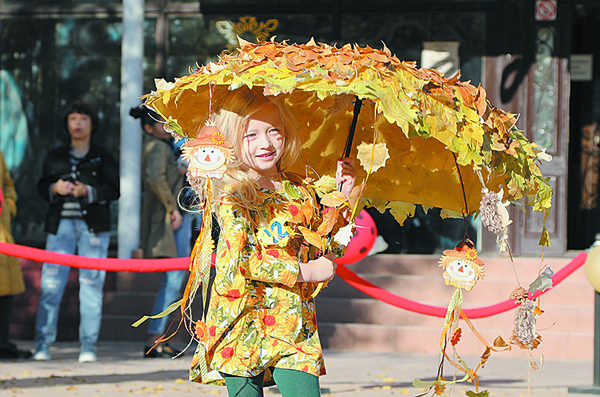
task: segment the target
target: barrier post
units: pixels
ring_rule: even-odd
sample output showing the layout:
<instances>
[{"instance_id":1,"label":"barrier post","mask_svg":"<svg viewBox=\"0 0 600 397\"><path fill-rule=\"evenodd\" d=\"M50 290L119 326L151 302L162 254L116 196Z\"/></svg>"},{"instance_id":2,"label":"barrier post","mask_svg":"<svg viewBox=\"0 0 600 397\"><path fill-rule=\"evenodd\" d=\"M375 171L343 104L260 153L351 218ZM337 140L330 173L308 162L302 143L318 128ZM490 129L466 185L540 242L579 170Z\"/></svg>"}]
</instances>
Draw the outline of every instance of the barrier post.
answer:
<instances>
[{"instance_id":1,"label":"barrier post","mask_svg":"<svg viewBox=\"0 0 600 397\"><path fill-rule=\"evenodd\" d=\"M593 385L590 387L568 387L568 393L600 394L600 292L595 291L594 308L594 348L593 369ZM600 244L600 234L596 234L596 240L592 246L590 252L595 248L597 249ZM590 259L590 255L588 255L588 259ZM585 275L589 278L588 274ZM596 264L597 267L600 264Z\"/></svg>"}]
</instances>

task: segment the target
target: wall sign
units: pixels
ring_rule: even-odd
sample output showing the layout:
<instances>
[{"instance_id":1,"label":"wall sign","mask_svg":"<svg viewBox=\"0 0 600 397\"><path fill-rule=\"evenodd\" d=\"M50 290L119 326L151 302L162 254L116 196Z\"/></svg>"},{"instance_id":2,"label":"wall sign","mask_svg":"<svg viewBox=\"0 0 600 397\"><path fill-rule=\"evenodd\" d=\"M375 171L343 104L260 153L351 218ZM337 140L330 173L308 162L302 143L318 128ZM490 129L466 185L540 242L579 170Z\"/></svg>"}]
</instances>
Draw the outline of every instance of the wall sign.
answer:
<instances>
[{"instance_id":1,"label":"wall sign","mask_svg":"<svg viewBox=\"0 0 600 397\"><path fill-rule=\"evenodd\" d=\"M535 19L539 21L545 21L556 20L557 12L557 0L537 0L535 8Z\"/></svg>"},{"instance_id":2,"label":"wall sign","mask_svg":"<svg viewBox=\"0 0 600 397\"><path fill-rule=\"evenodd\" d=\"M593 81L593 54L572 54L570 58L570 68L571 81Z\"/></svg>"}]
</instances>

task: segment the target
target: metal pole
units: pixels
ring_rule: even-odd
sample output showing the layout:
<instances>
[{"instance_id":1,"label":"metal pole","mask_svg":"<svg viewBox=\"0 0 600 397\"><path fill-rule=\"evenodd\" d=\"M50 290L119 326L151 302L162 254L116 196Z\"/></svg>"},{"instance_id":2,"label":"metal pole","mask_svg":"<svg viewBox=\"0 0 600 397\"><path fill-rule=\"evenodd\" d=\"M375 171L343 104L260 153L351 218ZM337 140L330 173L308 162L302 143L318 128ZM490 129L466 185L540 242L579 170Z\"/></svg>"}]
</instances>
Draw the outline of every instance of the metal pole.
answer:
<instances>
[{"instance_id":1,"label":"metal pole","mask_svg":"<svg viewBox=\"0 0 600 397\"><path fill-rule=\"evenodd\" d=\"M595 291L594 314L595 318L594 323L594 361L593 368L594 372L593 379L593 386L598 390L598 394L600 394L600 293Z\"/></svg>"},{"instance_id":2,"label":"metal pole","mask_svg":"<svg viewBox=\"0 0 600 397\"><path fill-rule=\"evenodd\" d=\"M568 393L595 394L600 394L600 293L595 291L594 308L594 344L593 379L593 385L590 387L568 387ZM596 240L590 249L590 250L599 245L600 245L600 234L596 234Z\"/></svg>"},{"instance_id":3,"label":"metal pole","mask_svg":"<svg viewBox=\"0 0 600 397\"><path fill-rule=\"evenodd\" d=\"M141 208L141 161L142 133L139 123L129 115L130 108L140 105L139 98L143 92L144 26L144 0L123 0L123 22L120 115L121 125L120 166L120 185L121 193L119 201L118 234L118 258L130 258L133 251L139 248Z\"/></svg>"}]
</instances>

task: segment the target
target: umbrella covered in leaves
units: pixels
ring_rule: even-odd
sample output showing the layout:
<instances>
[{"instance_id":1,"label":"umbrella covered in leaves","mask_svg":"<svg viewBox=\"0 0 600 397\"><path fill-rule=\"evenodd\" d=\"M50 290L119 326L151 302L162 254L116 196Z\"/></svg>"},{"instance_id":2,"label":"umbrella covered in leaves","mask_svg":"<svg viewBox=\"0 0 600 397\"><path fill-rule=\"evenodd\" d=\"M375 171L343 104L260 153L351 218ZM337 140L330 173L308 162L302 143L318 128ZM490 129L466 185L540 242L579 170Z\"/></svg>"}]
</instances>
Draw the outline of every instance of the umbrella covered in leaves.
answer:
<instances>
[{"instance_id":1,"label":"umbrella covered in leaves","mask_svg":"<svg viewBox=\"0 0 600 397\"><path fill-rule=\"evenodd\" d=\"M261 91L265 96L276 95L284 96L304 140L303 151L294 171L304 175L309 167L320 175L334 175L336 163L341 156L353 119L354 144L349 153L363 164L358 181L363 180L363 204L390 210L400 223L413 213L416 204L444 209L443 214L466 216L478 211L483 195L492 191L498 202L526 201L536 210L548 213L551 206L552 190L539 168L540 161L550 159L544 150L528 140L516 126L516 116L495 107L487 100L484 88L459 80L458 76L448 78L436 70L417 68L414 62L401 61L386 48L380 49L347 44L339 48L311 40L306 45L272 41L258 43L240 42L240 48L220 56L218 62L212 62L173 82L157 81L157 90L145 96L145 102L167 120L166 126L181 137L194 138L208 117L209 102L242 86Z\"/></svg>"}]
</instances>

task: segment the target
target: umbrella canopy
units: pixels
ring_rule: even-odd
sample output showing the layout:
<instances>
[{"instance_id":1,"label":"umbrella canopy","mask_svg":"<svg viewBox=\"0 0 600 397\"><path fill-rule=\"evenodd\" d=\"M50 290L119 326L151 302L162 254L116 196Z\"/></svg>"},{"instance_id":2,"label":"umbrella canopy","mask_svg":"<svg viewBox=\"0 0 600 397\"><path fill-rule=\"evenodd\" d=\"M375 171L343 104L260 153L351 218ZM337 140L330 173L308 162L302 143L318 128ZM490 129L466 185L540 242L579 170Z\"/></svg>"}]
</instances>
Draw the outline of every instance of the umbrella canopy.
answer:
<instances>
[{"instance_id":1,"label":"umbrella canopy","mask_svg":"<svg viewBox=\"0 0 600 397\"><path fill-rule=\"evenodd\" d=\"M308 165L320 174L334 175L337 161L342 153L353 115L353 100L362 99L363 106L356 125L355 146L361 143L384 143L390 153L386 165L370 175L364 195L372 205L390 208L400 222L413 210L415 204L440 208L466 215L478 210L483 188L496 192L503 188L503 199L513 202L527 198L537 211L550 211L552 190L538 168L540 160L549 156L534 143L530 143L516 127L516 117L493 106L487 99L484 88L459 81L458 76L448 79L434 69L418 69L414 62L402 62L385 47L381 50L347 44L340 48L321 43L291 44L272 41L256 43L241 41L240 48L231 53L223 53L218 62L212 62L171 83L157 80L157 90L145 96L145 102L167 120L167 127L183 137L194 138L208 117L209 101L215 102L229 91L244 86L261 91L265 95L284 95L304 140L303 151L294 171L304 175ZM358 149L354 147L350 155L355 158ZM360 170L358 177L366 177L366 171Z\"/></svg>"}]
</instances>

